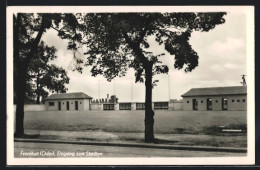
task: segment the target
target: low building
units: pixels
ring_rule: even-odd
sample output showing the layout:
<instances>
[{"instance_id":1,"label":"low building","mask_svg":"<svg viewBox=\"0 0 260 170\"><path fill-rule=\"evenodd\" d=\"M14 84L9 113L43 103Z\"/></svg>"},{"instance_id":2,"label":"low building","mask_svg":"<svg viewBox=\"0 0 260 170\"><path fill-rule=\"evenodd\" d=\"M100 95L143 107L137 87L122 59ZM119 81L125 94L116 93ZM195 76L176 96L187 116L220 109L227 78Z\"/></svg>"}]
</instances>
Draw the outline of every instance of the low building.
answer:
<instances>
[{"instance_id":1,"label":"low building","mask_svg":"<svg viewBox=\"0 0 260 170\"><path fill-rule=\"evenodd\" d=\"M90 105L92 97L89 96L84 93L80 92L76 93L69 93L53 94L48 97L44 100L45 102L47 112L48 111L56 111L60 110L64 111L68 110L72 111L73 110L90 110Z\"/></svg>"},{"instance_id":2,"label":"low building","mask_svg":"<svg viewBox=\"0 0 260 170\"><path fill-rule=\"evenodd\" d=\"M183 110L247 110L247 87L245 86L231 86L229 87L221 87L199 88L193 88L184 94L182 95L183 99Z\"/></svg>"}]
</instances>

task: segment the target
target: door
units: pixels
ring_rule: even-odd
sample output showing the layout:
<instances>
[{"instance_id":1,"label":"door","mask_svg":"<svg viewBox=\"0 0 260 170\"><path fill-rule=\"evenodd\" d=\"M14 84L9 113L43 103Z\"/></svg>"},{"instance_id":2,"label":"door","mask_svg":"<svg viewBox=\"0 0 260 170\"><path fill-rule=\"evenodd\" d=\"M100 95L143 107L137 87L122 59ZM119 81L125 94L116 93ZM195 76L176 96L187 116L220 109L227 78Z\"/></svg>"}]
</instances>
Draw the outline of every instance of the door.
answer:
<instances>
[{"instance_id":1,"label":"door","mask_svg":"<svg viewBox=\"0 0 260 170\"><path fill-rule=\"evenodd\" d=\"M78 110L78 101L75 101L75 110Z\"/></svg>"},{"instance_id":2,"label":"door","mask_svg":"<svg viewBox=\"0 0 260 170\"><path fill-rule=\"evenodd\" d=\"M207 110L212 110L212 100L213 99L209 98L207 100Z\"/></svg>"},{"instance_id":3,"label":"door","mask_svg":"<svg viewBox=\"0 0 260 170\"><path fill-rule=\"evenodd\" d=\"M228 106L228 102L226 98L222 98L222 110L227 110Z\"/></svg>"},{"instance_id":4,"label":"door","mask_svg":"<svg viewBox=\"0 0 260 170\"><path fill-rule=\"evenodd\" d=\"M69 101L66 102L67 110L69 110Z\"/></svg>"},{"instance_id":5,"label":"door","mask_svg":"<svg viewBox=\"0 0 260 170\"><path fill-rule=\"evenodd\" d=\"M197 99L193 99L193 110L198 110L198 103Z\"/></svg>"},{"instance_id":6,"label":"door","mask_svg":"<svg viewBox=\"0 0 260 170\"><path fill-rule=\"evenodd\" d=\"M59 100L58 105L58 110L61 110L61 102Z\"/></svg>"}]
</instances>

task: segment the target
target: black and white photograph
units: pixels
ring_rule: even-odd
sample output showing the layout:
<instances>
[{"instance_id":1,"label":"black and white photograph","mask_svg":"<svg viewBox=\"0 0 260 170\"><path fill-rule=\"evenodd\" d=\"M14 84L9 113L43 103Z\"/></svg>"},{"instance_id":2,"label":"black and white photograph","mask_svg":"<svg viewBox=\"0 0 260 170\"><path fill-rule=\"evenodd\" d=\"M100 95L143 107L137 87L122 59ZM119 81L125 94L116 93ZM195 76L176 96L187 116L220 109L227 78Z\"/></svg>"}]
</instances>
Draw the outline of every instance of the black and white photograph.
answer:
<instances>
[{"instance_id":1,"label":"black and white photograph","mask_svg":"<svg viewBox=\"0 0 260 170\"><path fill-rule=\"evenodd\" d=\"M254 48L254 6L66 6L12 6L7 9L7 165L14 165L251 165L255 163L255 149Z\"/></svg>"}]
</instances>

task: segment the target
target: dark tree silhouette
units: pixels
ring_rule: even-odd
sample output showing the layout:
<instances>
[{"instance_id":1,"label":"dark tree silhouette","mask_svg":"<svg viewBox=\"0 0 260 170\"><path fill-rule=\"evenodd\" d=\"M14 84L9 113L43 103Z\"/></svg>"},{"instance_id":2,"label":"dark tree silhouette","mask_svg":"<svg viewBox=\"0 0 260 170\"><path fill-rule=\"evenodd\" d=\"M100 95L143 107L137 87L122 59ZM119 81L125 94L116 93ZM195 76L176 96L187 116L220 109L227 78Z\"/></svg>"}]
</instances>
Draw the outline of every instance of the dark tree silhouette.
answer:
<instances>
[{"instance_id":1,"label":"dark tree silhouette","mask_svg":"<svg viewBox=\"0 0 260 170\"><path fill-rule=\"evenodd\" d=\"M83 33L84 41L81 40L82 44L86 45L88 49L85 54L88 58L84 66L92 66L91 72L93 77L101 73L109 81L118 76L124 76L128 68L133 68L135 71L136 82L145 82L146 91L145 94L145 142L154 142L154 134L153 130L154 120L154 113L152 109L152 87L157 82L152 80L155 74L168 73L168 67L160 62L159 57L166 54L155 55L148 49L153 47L148 42L149 37L153 38L159 45L163 45L166 51L170 53L175 59L174 67L178 69L185 67L185 72L191 72L198 64L198 56L189 43L189 39L193 31L208 31L215 28L216 25L223 24L225 21L223 17L225 13L220 12L216 13L89 13L85 15L80 15L79 17L83 23L79 28ZM81 63L84 61L77 58L78 64L77 70L81 71ZM76 43L74 47L76 50Z\"/></svg>"},{"instance_id":2,"label":"dark tree silhouette","mask_svg":"<svg viewBox=\"0 0 260 170\"><path fill-rule=\"evenodd\" d=\"M39 45L38 48L37 56L31 61L28 67L26 82L27 81L26 95L26 100L33 102L35 102L35 98L38 105L40 102L40 98L44 99L48 96L49 92L48 91L60 93L64 93L68 90L67 89L64 85L69 83L69 79L66 72L63 68L60 68L52 64L49 64L49 60L50 61L56 58L55 54L56 50L54 47L50 47L44 44L43 40Z\"/></svg>"},{"instance_id":3,"label":"dark tree silhouette","mask_svg":"<svg viewBox=\"0 0 260 170\"><path fill-rule=\"evenodd\" d=\"M104 75L109 81L118 76L124 76L128 68L132 68L135 70L136 82L145 82L146 89L145 106L145 141L150 142L154 141L153 127L154 123L152 105L152 87L157 82L152 79L155 74L168 73L168 67L160 62L159 58L165 54L155 55L149 50L151 44L147 41L148 37L152 37L160 45L164 45L166 51L175 57L174 67L178 69L185 67L185 72L192 71L198 64L198 56L189 43L189 39L193 31L208 31L215 28L216 25L223 24L225 21L223 17L226 13L221 12L217 13L104 13L74 14L20 14L14 15L14 61L17 71L17 75L15 75L17 92L16 128L15 137L23 136L24 132L23 125L24 112L23 108L24 104L26 84L26 74L28 70L28 66L36 54L41 37L46 30L52 28L58 31L58 36L69 41L68 49L72 49L76 51L78 47L76 41L87 46L88 50L85 54L87 55L87 59L86 66L92 66L91 72L93 76L100 74ZM83 60L75 58L78 64L75 69L82 72L82 66ZM20 48L23 46L27 48Z\"/></svg>"},{"instance_id":4,"label":"dark tree silhouette","mask_svg":"<svg viewBox=\"0 0 260 170\"><path fill-rule=\"evenodd\" d=\"M77 34L73 34L75 25L77 25L75 22L75 18L73 14L49 14L43 13L39 14L27 13L19 13L13 15L13 30L14 42L13 46L14 58L14 80L15 84L14 86L16 94L15 93L17 106L16 109L15 137L24 137L24 105L25 99L26 89L30 88L28 84L27 77L29 65L33 60L37 60L37 55L39 48L39 44L43 34L49 29L54 29L58 31L58 35L64 37L66 34L75 36ZM70 44L74 41L72 37L69 42Z\"/></svg>"}]
</instances>

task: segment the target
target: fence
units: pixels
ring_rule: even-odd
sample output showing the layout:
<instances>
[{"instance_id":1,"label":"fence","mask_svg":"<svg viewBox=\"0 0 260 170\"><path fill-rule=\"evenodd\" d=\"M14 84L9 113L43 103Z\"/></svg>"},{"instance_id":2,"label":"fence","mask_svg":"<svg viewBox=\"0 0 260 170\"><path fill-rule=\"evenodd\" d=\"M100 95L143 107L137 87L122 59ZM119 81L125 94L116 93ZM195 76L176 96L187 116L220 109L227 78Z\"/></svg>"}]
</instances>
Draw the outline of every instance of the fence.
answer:
<instances>
[{"instance_id":1,"label":"fence","mask_svg":"<svg viewBox=\"0 0 260 170\"><path fill-rule=\"evenodd\" d=\"M25 104L24 107L24 111L45 111L46 110L46 106L43 104ZM14 112L16 109L16 105L14 105Z\"/></svg>"}]
</instances>

